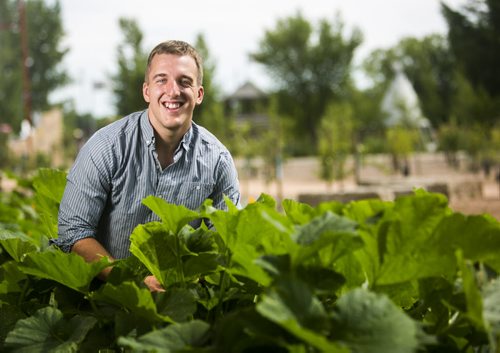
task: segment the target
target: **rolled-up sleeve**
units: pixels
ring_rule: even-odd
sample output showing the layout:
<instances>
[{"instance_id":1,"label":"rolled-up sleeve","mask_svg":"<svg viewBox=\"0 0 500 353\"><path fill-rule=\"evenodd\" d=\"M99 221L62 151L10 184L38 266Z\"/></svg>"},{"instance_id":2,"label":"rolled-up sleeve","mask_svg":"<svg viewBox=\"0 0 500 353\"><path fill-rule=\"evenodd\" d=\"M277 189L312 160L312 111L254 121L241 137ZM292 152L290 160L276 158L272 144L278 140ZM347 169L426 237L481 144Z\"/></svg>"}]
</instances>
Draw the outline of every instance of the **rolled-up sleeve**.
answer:
<instances>
[{"instance_id":1,"label":"rolled-up sleeve","mask_svg":"<svg viewBox=\"0 0 500 353\"><path fill-rule=\"evenodd\" d=\"M228 151L221 152L220 158L215 169L216 177L216 183L214 192L212 194L213 206L218 209L226 210L227 208L224 199L224 195L228 197L238 208L241 208L240 197L240 191L237 171L233 159Z\"/></svg>"},{"instance_id":2,"label":"rolled-up sleeve","mask_svg":"<svg viewBox=\"0 0 500 353\"><path fill-rule=\"evenodd\" d=\"M69 252L74 244L81 239L92 237L96 237L98 227L101 216L106 205L111 183L111 172L114 161L111 145L104 136L97 134L89 140L80 152L73 166L68 174L66 187L60 205L58 219L58 238L53 242L64 251Z\"/></svg>"}]
</instances>

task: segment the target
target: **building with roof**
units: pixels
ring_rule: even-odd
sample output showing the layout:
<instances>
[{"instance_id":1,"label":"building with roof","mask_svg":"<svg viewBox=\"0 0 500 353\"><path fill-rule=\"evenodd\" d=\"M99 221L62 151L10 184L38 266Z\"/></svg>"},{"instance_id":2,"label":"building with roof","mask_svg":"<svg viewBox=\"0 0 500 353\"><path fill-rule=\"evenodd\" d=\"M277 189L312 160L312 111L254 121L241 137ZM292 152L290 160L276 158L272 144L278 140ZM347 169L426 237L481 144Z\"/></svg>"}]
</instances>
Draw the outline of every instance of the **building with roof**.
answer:
<instances>
[{"instance_id":1,"label":"building with roof","mask_svg":"<svg viewBox=\"0 0 500 353\"><path fill-rule=\"evenodd\" d=\"M225 111L226 116L234 117L236 126L249 125L254 132L258 133L259 130L267 128L269 125L269 119L267 112L269 101L268 95L250 81L247 81L233 92L224 99Z\"/></svg>"}]
</instances>

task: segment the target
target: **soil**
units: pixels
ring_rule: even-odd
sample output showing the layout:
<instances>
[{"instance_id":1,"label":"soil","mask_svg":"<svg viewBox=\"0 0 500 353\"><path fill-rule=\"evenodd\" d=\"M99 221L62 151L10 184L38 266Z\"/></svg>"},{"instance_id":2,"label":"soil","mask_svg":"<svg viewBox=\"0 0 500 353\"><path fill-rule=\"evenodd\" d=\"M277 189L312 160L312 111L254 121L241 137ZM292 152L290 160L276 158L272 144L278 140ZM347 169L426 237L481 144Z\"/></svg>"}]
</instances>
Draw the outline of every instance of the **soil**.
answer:
<instances>
[{"instance_id":1,"label":"soil","mask_svg":"<svg viewBox=\"0 0 500 353\"><path fill-rule=\"evenodd\" d=\"M468 167L469 163L465 157L461 157L459 167L455 168L448 165L443 155L438 153L414 155L410 160L410 173L407 177L393 171L390 157L381 155L367 157L361 162L357 179L351 174L346 179L328 184L319 178L318 160L314 158L296 158L288 160L283 164L281 181L265 182L265 176L254 171L261 170L259 161L252 161L254 173L249 175L248 170L242 167L247 163L240 161L236 161L240 177L243 205L254 200L262 193L269 194L278 200L287 198L301 201L306 196L314 196L322 199L376 194L382 199L391 200L401 194L411 193L414 188L422 188L432 191L443 191L448 197L450 207L455 211L469 215L488 213L500 221L500 186L495 179L495 175L486 175L481 171L471 172ZM347 168L353 169L352 162Z\"/></svg>"}]
</instances>

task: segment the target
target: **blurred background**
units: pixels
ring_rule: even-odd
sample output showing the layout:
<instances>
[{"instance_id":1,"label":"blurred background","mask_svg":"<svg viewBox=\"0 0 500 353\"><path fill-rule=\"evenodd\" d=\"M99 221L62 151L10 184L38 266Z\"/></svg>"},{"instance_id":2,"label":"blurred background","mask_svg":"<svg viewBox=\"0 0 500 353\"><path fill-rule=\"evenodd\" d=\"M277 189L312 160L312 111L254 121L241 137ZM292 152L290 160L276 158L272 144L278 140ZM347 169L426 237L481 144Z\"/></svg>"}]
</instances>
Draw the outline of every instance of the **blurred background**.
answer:
<instances>
[{"instance_id":1,"label":"blurred background","mask_svg":"<svg viewBox=\"0 0 500 353\"><path fill-rule=\"evenodd\" d=\"M292 198L312 204L333 199L345 201L369 197L389 199L412 192L415 187L445 193L456 210L472 213L488 212L500 218L500 0L407 0L337 0L256 1L245 3L224 0L177 3L155 0L138 1L0 0L0 187L6 190L12 187L12 175L25 175L41 167L69 168L83 143L98 129L132 112L146 108L141 91L148 52L159 42L168 39L179 39L191 42L205 59L205 100L195 111L194 120L214 133L233 153L238 167L244 203L251 202L264 192L278 199Z\"/></svg>"}]
</instances>

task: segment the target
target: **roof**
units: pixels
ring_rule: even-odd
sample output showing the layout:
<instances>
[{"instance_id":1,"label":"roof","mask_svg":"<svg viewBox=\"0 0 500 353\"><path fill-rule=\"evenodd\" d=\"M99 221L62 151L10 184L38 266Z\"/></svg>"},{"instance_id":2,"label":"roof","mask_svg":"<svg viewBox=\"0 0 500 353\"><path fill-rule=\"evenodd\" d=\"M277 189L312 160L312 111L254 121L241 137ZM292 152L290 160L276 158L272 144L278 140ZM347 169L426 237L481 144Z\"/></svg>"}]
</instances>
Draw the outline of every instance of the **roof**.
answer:
<instances>
[{"instance_id":1,"label":"roof","mask_svg":"<svg viewBox=\"0 0 500 353\"><path fill-rule=\"evenodd\" d=\"M265 97L266 95L264 92L251 82L248 81L241 86L232 94L227 97L227 99L231 100L252 99L256 99Z\"/></svg>"}]
</instances>

